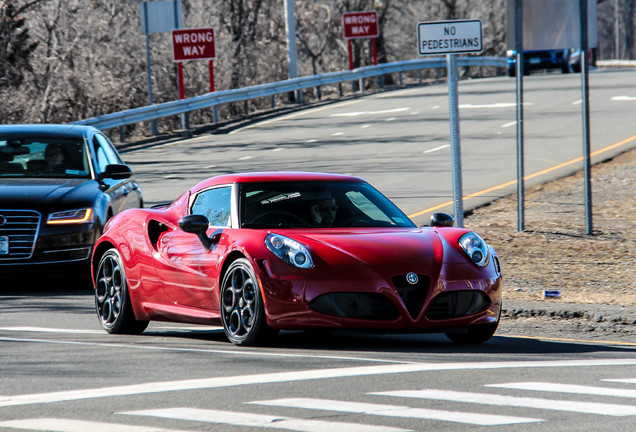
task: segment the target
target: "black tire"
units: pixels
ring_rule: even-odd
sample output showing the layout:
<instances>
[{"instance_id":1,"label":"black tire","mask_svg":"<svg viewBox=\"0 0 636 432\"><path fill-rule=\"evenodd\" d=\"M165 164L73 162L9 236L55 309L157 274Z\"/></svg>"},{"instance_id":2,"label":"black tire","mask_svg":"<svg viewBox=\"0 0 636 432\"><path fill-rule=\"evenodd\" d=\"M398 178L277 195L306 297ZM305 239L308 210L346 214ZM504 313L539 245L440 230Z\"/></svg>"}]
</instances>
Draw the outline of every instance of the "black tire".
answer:
<instances>
[{"instance_id":1,"label":"black tire","mask_svg":"<svg viewBox=\"0 0 636 432\"><path fill-rule=\"evenodd\" d=\"M236 345L245 346L267 344L278 332L267 325L265 312L259 282L248 259L240 258L231 263L223 278L220 295L222 323L226 335L230 342Z\"/></svg>"},{"instance_id":2,"label":"black tire","mask_svg":"<svg viewBox=\"0 0 636 432\"><path fill-rule=\"evenodd\" d=\"M132 307L122 260L117 250L112 248L105 253L100 260L96 274L95 287L95 295L96 311L102 328L112 334L141 334L147 327L149 322L136 319Z\"/></svg>"}]
</instances>

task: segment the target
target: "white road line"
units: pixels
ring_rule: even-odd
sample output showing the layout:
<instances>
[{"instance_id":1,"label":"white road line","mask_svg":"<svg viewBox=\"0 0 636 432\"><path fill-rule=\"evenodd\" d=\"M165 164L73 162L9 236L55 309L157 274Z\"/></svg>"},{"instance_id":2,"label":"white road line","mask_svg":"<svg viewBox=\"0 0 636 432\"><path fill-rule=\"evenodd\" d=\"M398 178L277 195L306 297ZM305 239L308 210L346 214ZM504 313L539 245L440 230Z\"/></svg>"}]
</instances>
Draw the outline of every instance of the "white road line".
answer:
<instances>
[{"instance_id":1,"label":"white road line","mask_svg":"<svg viewBox=\"0 0 636 432\"><path fill-rule=\"evenodd\" d=\"M16 327L0 327L0 331L17 332L27 332L48 333L71 334L97 334L106 335L107 333L103 330L70 329L51 328L39 327L32 327L26 326L22 327L18 326Z\"/></svg>"},{"instance_id":2,"label":"white road line","mask_svg":"<svg viewBox=\"0 0 636 432\"><path fill-rule=\"evenodd\" d=\"M517 124L517 121L514 121L507 123L501 126L501 128L507 128L513 126Z\"/></svg>"},{"instance_id":3,"label":"white road line","mask_svg":"<svg viewBox=\"0 0 636 432\"><path fill-rule=\"evenodd\" d=\"M570 104L574 105L578 105L582 104L582 100L580 99L575 101L574 101Z\"/></svg>"},{"instance_id":4,"label":"white road line","mask_svg":"<svg viewBox=\"0 0 636 432\"><path fill-rule=\"evenodd\" d=\"M359 432L405 432L406 430L392 427L376 426L365 424L342 422L334 422L315 420L307 420L260 414L190 408L171 408L165 409L147 410L124 412L118 414L156 417L170 419L214 423L238 426L289 430L303 432L331 432L336 431Z\"/></svg>"},{"instance_id":5,"label":"white road line","mask_svg":"<svg viewBox=\"0 0 636 432\"><path fill-rule=\"evenodd\" d=\"M391 109L387 110L369 111L350 112L330 114L331 117L355 117L363 115L374 115L392 113L401 112L410 110L410 107L403 107L399 108Z\"/></svg>"},{"instance_id":6,"label":"white road line","mask_svg":"<svg viewBox=\"0 0 636 432\"><path fill-rule=\"evenodd\" d=\"M248 402L251 404L320 410L352 413L379 416L423 419L438 420L459 423L494 426L508 424L541 422L541 419L484 414L430 409L412 408L405 406L352 402L337 400L329 400L306 398L288 398L284 399Z\"/></svg>"},{"instance_id":7,"label":"white road line","mask_svg":"<svg viewBox=\"0 0 636 432\"><path fill-rule=\"evenodd\" d=\"M575 394L580 394L604 396L622 397L629 398L636 398L636 390L589 386L552 383L538 382L522 382L518 383L512 383L494 384L486 385L486 387L490 387L514 389L548 392L555 392Z\"/></svg>"},{"instance_id":8,"label":"white road line","mask_svg":"<svg viewBox=\"0 0 636 432\"><path fill-rule=\"evenodd\" d=\"M109 432L116 431L139 432L185 432L181 430L169 429L154 427L149 427L120 424L95 422L67 419L45 418L39 418L37 419L32 419L16 420L0 422L0 428L5 429L13 429L37 431L60 432Z\"/></svg>"},{"instance_id":9,"label":"white road line","mask_svg":"<svg viewBox=\"0 0 636 432\"><path fill-rule=\"evenodd\" d=\"M492 108L505 108L516 107L517 103L495 103L493 104L459 104L459 108L462 109L471 109ZM524 103L524 106L529 104Z\"/></svg>"},{"instance_id":10,"label":"white road line","mask_svg":"<svg viewBox=\"0 0 636 432\"><path fill-rule=\"evenodd\" d=\"M636 378L631 378L629 379L604 379L601 381L612 382L623 383L636 384Z\"/></svg>"},{"instance_id":11,"label":"white road line","mask_svg":"<svg viewBox=\"0 0 636 432\"><path fill-rule=\"evenodd\" d=\"M371 393L377 395L401 397L469 403L539 409L573 412L592 414L616 416L627 416L636 415L636 406L600 403L584 402L565 400L555 400L525 397L505 396L489 394L439 390L431 389L425 389L421 390L411 390Z\"/></svg>"},{"instance_id":12,"label":"white road line","mask_svg":"<svg viewBox=\"0 0 636 432\"><path fill-rule=\"evenodd\" d=\"M636 101L636 97L632 96L616 96L611 98L612 101Z\"/></svg>"},{"instance_id":13,"label":"white road line","mask_svg":"<svg viewBox=\"0 0 636 432\"><path fill-rule=\"evenodd\" d=\"M338 136L343 135L343 132L335 132L337 133L333 133L332 136Z\"/></svg>"},{"instance_id":14,"label":"white road line","mask_svg":"<svg viewBox=\"0 0 636 432\"><path fill-rule=\"evenodd\" d=\"M290 382L378 375L401 373L461 370L483 370L529 368L626 366L636 366L636 359L606 359L600 360L539 361L431 363L410 363L324 369L304 370L225 377L203 378L175 381L153 382L129 385L22 395L3 395L0 401L0 407L52 403L76 400L178 391L183 391L213 388L223 388L246 385ZM0 338L1 341L9 338Z\"/></svg>"},{"instance_id":15,"label":"white road line","mask_svg":"<svg viewBox=\"0 0 636 432\"><path fill-rule=\"evenodd\" d=\"M427 150L423 152L425 154L435 152L443 149L448 148L451 146L449 145L444 145L442 146L436 147L432 149Z\"/></svg>"},{"instance_id":16,"label":"white road line","mask_svg":"<svg viewBox=\"0 0 636 432\"><path fill-rule=\"evenodd\" d=\"M372 126L372 124L365 124L360 127L362 128L368 128Z\"/></svg>"},{"instance_id":17,"label":"white road line","mask_svg":"<svg viewBox=\"0 0 636 432\"><path fill-rule=\"evenodd\" d=\"M231 135L237 133L245 129L250 129L269 124L276 122L287 120L306 115L315 113L330 109L346 106L358 103L362 101L362 99L357 99L357 100L342 102L335 105L327 105L322 107L318 107L313 109L302 110L288 115L282 116L259 122L240 128L233 130L228 133Z\"/></svg>"}]
</instances>

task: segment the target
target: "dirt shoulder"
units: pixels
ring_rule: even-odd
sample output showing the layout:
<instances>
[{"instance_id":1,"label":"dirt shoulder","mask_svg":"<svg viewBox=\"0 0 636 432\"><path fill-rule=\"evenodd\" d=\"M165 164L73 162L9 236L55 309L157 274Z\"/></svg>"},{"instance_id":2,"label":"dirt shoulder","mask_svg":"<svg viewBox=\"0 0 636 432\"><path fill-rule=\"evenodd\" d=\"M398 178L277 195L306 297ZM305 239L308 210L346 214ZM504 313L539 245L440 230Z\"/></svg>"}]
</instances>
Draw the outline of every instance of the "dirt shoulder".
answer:
<instances>
[{"instance_id":1,"label":"dirt shoulder","mask_svg":"<svg viewBox=\"0 0 636 432\"><path fill-rule=\"evenodd\" d=\"M631 336L636 343L636 149L632 149L609 161L593 166L592 171L593 235L586 235L583 172L529 189L525 195L525 231L517 232L517 195L504 198L476 210L465 219L465 226L478 232L496 249L501 259L504 278L504 313L499 335L516 325L535 332L545 324L568 320L567 329L597 335ZM545 290L561 292L557 298L544 298Z\"/></svg>"}]
</instances>

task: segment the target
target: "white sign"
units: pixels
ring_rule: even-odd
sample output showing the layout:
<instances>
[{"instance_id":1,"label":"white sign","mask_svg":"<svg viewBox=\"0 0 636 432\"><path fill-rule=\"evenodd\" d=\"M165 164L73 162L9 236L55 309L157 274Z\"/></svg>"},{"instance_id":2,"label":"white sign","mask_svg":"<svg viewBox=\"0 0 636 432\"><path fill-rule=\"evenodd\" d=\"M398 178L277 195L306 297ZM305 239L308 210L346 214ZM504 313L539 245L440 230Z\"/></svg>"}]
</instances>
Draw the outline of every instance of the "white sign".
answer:
<instances>
[{"instance_id":1,"label":"white sign","mask_svg":"<svg viewBox=\"0 0 636 432\"><path fill-rule=\"evenodd\" d=\"M451 21L423 22L418 23L418 49L420 55L430 55L460 53L470 53L481 52L483 49L482 44L483 36L481 20L453 20Z\"/></svg>"}]
</instances>

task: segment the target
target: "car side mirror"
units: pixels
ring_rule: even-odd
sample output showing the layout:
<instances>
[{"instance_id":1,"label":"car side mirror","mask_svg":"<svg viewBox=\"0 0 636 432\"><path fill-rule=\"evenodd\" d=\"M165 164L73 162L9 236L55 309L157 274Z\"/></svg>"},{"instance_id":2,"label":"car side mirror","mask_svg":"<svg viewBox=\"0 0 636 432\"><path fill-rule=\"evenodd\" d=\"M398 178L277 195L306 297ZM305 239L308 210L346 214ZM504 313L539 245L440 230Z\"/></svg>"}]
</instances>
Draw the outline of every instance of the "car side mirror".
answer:
<instances>
[{"instance_id":1,"label":"car side mirror","mask_svg":"<svg viewBox=\"0 0 636 432\"><path fill-rule=\"evenodd\" d=\"M431 216L430 227L453 227L455 222L455 218L451 215L446 213L440 213L435 213Z\"/></svg>"},{"instance_id":2,"label":"car side mirror","mask_svg":"<svg viewBox=\"0 0 636 432\"><path fill-rule=\"evenodd\" d=\"M132 177L132 170L129 166L122 164L110 164L106 166L104 171L98 175L98 179L101 180L108 178L109 179L120 180Z\"/></svg>"},{"instance_id":3,"label":"car side mirror","mask_svg":"<svg viewBox=\"0 0 636 432\"><path fill-rule=\"evenodd\" d=\"M207 230L209 226L209 222L208 218L202 215L192 214L181 218L178 223L181 230L188 233L197 235L203 245L207 249L211 249L213 243L211 239L207 235Z\"/></svg>"}]
</instances>

